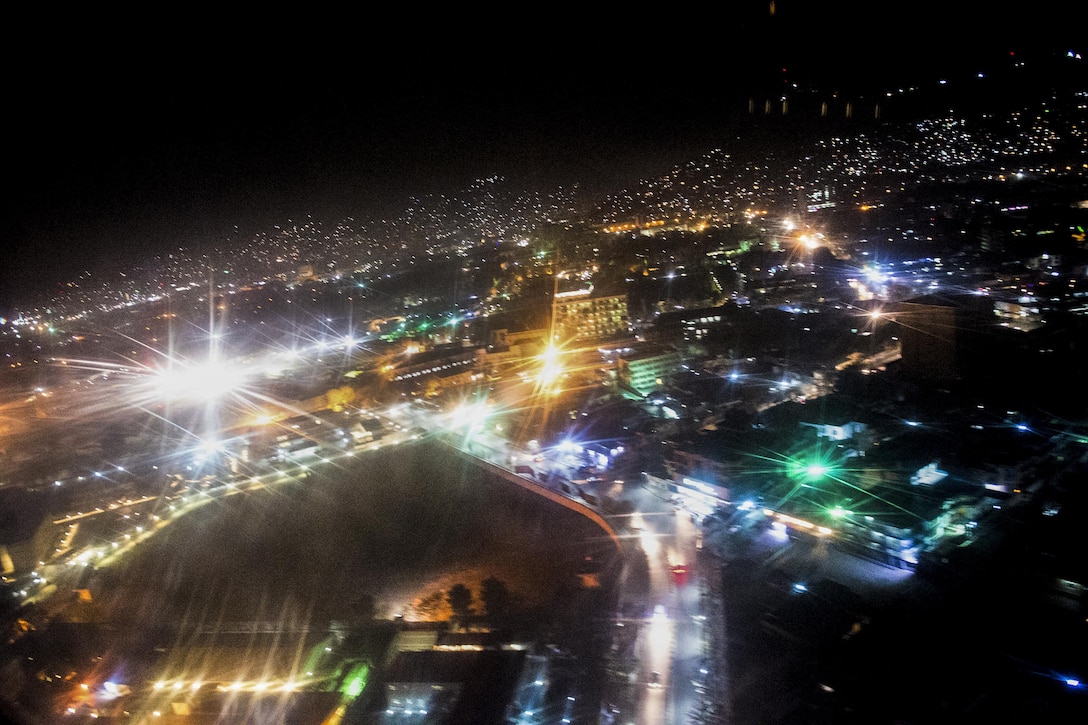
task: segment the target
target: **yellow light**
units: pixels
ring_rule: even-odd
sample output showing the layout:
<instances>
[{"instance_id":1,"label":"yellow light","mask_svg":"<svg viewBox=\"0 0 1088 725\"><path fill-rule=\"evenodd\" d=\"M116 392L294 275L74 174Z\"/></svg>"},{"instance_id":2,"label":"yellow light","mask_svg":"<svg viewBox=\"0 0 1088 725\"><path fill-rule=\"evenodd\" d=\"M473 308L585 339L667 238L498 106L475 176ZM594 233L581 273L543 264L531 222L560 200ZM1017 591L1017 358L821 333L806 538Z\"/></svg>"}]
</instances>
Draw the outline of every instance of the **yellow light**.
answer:
<instances>
[{"instance_id":1,"label":"yellow light","mask_svg":"<svg viewBox=\"0 0 1088 725\"><path fill-rule=\"evenodd\" d=\"M539 377L540 384L548 385L555 381L562 374L563 370L559 360L560 351L550 344L540 356L543 363Z\"/></svg>"},{"instance_id":2,"label":"yellow light","mask_svg":"<svg viewBox=\"0 0 1088 725\"><path fill-rule=\"evenodd\" d=\"M813 523L784 514L778 513L780 514L776 514L776 518L780 521L787 524L807 529L811 529L815 527Z\"/></svg>"}]
</instances>

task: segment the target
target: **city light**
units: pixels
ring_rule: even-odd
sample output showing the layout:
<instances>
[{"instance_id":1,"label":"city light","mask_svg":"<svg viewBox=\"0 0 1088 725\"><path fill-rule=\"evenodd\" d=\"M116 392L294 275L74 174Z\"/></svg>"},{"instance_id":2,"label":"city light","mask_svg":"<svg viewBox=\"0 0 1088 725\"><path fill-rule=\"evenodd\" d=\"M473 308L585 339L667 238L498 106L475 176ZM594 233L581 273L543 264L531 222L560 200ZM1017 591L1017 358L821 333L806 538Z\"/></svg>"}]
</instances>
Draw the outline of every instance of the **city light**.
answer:
<instances>
[{"instance_id":1,"label":"city light","mask_svg":"<svg viewBox=\"0 0 1088 725\"><path fill-rule=\"evenodd\" d=\"M655 534L648 530L643 529L639 531L639 539L641 547L648 557L654 557L660 550L660 545Z\"/></svg>"},{"instance_id":2,"label":"city light","mask_svg":"<svg viewBox=\"0 0 1088 725\"><path fill-rule=\"evenodd\" d=\"M199 403L216 400L237 390L246 379L244 372L237 367L220 361L210 361L204 363L188 365L180 364L160 370L155 377L154 384L157 393L163 400Z\"/></svg>"},{"instance_id":3,"label":"city light","mask_svg":"<svg viewBox=\"0 0 1088 725\"><path fill-rule=\"evenodd\" d=\"M560 361L560 351L553 345L548 345L540 356L541 364L540 372L538 376L538 380L541 387L546 387L550 386L558 380L562 375L564 371Z\"/></svg>"},{"instance_id":4,"label":"city light","mask_svg":"<svg viewBox=\"0 0 1088 725\"><path fill-rule=\"evenodd\" d=\"M439 718L479 683L450 681L511 656L506 720L659 724L767 711L818 713L830 722L861 711L883 720L930 710L961 719L1044 693L1049 708L1081 703L1086 676L1074 668L1079 618L1041 616L1022 601L1077 607L1087 587L1077 546L1047 548L1048 577L1021 576L1017 561L1040 560L1039 537L1018 537L1029 550L1004 567L1002 537L1020 521L1077 531L1071 491L1085 458L1080 337L1087 314L1084 160L1075 158L1088 87L1067 94L1064 73L1048 74L1043 104L1017 107L1032 83L1005 94L1000 73L940 67L923 76L949 79L933 112L919 101L885 101L881 124L810 124L799 149L787 135L718 134L707 153L596 198L588 186L523 194L495 176L459 192L413 195L405 208L324 225L302 209L246 240L248 223L218 230L190 199L184 211L201 223L127 230L164 243L142 267L120 258L128 212L102 224L101 211L133 210L151 196L62 210L63 199L28 187L25 199L53 198L47 219L80 218L77 240L104 226L115 233L98 266L61 281L63 256L90 261L100 250L65 248L59 225L35 244L50 291L0 318L0 365L13 372L0 403L0 485L9 522L0 551L3 603L12 621L10 674L48 720L128 717L175 722L227 702L220 720L275 719L295 707L333 703L323 722L342 722L356 697L397 722ZM908 623L913 650L954 652L957 662L914 688L864 670L873 661L904 661L894 650L836 659L832 680L782 689L781 677L729 677L765 659L784 673L803 671L808 655L856 634L871 613L891 632ZM836 89L792 66L744 70L774 82L750 107L822 115L896 92ZM1021 595L986 599L987 646L976 648L978 629L946 626L955 591L1005 591ZM176 155L148 148L149 190L178 187ZM128 641L158 643L151 652L78 640L122 628ZM280 118L305 102L262 92L264 116ZM54 618L109 626L64 628L73 647L52 647ZM75 180L87 178L67 145L65 164L34 163ZM214 128L216 156L253 171ZM967 115L953 93L984 78ZM310 167L294 177L348 179ZM875 72L907 97L918 89ZM69 196L113 199L106 187ZM117 160L137 158L107 138ZM732 101L716 87L717 114ZM511 159L543 159L527 146ZM430 175L449 165L431 153ZM576 672L607 673L588 685ZM614 558L602 531L623 547Z\"/></svg>"}]
</instances>

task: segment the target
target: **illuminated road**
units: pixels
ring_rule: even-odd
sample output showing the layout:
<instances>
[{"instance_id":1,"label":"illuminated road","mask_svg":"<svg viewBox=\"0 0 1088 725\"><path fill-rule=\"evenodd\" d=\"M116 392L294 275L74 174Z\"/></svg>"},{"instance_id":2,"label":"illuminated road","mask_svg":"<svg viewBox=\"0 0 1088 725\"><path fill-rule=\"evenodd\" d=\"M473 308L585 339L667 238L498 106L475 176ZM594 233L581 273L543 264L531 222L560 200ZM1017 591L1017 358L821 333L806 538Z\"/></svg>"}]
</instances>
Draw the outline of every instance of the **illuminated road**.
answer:
<instances>
[{"instance_id":1,"label":"illuminated road","mask_svg":"<svg viewBox=\"0 0 1088 725\"><path fill-rule=\"evenodd\" d=\"M639 512L635 526L641 526L639 540L648 562L649 583L641 604L650 612L648 624L642 628L635 652L637 656L637 700L633 704L637 715L633 722L649 725L685 722L703 698L696 687L707 657L707 617L702 607L703 573L698 565L697 549L698 529L686 511L676 509L652 483L626 491ZM678 565L686 565L686 575L674 577L673 568ZM624 592L624 597L636 597L638 592ZM621 712L617 722L629 722Z\"/></svg>"},{"instance_id":2,"label":"illuminated road","mask_svg":"<svg viewBox=\"0 0 1088 725\"><path fill-rule=\"evenodd\" d=\"M675 511L669 502L638 483L608 493L630 499L644 522L640 536L625 543L626 557L644 550L649 574L648 585L626 577L620 596L627 606L642 614L634 620L618 611L616 622L636 627L639 633L633 648L635 663L630 675L636 685L605 693L605 721L628 723L633 712L639 725L663 725L677 721L676 714L689 711L695 702L692 669L699 668L704 647L700 620L698 586L692 578L680 588L673 584L672 567L695 561L696 526L686 516ZM389 416L400 419L402 425L421 425L433 429L459 428L467 431L461 439L455 431L446 438L463 452L522 477L556 494L560 490L536 480L536 472L561 470L563 466L543 452L529 452L481 429L473 432L472 411L460 411L446 422L414 405L400 405L390 410ZM529 464L530 472L517 473L518 464ZM584 503L579 495L567 495L570 499ZM563 470L568 479L574 478L572 470ZM616 527L625 527L628 522L616 522Z\"/></svg>"},{"instance_id":3,"label":"illuminated road","mask_svg":"<svg viewBox=\"0 0 1088 725\"><path fill-rule=\"evenodd\" d=\"M684 721L702 703L708 655L707 617L703 609L703 574L698 565L699 530L688 512L676 509L656 484L639 482L613 485L620 490L607 490L608 496L621 496L635 505L636 513L616 527L629 527L637 533L626 540L627 556L645 554L648 576L645 582L626 576L620 596L622 611L641 613L632 619L629 613L617 612L617 623L638 628L625 684L615 685L605 694L604 722L664 725ZM558 470L553 460L535 460L539 455L513 447L508 441L485 432L466 436L458 446L462 451L512 472L519 462L533 464L532 469ZM434 418L413 406L402 406L397 412L416 425L434 424ZM686 566L686 578L674 577L674 566ZM533 474L521 474L531 481Z\"/></svg>"}]
</instances>

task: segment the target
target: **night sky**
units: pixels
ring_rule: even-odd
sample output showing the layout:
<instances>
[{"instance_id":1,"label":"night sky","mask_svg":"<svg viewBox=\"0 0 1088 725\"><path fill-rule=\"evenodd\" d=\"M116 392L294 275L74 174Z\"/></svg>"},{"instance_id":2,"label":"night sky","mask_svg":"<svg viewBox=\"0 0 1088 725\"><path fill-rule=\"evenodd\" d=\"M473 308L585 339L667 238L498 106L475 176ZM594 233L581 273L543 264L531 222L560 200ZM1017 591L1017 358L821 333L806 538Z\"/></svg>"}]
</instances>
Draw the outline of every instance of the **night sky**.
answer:
<instances>
[{"instance_id":1,"label":"night sky","mask_svg":"<svg viewBox=\"0 0 1088 725\"><path fill-rule=\"evenodd\" d=\"M328 221L396 212L412 194L457 190L476 178L495 174L545 187L576 182L595 188L616 189L642 175L660 172L709 148L752 93L768 93L790 82L863 94L897 79L933 80L939 69L992 62L1012 49L1038 43L1042 29L1064 20L1050 16L1028 25L1022 18L972 16L969 5L888 4L783 2L742 2L708 16L661 8L593 23L557 8L540 9L522 19L435 18L422 29L410 15L350 25L328 17L313 25L295 18L266 18L255 28L195 27L193 36L86 32L76 24L65 32L30 31L43 42L5 50L9 131L3 136L10 183L4 202L0 307L17 301L25 290L62 281L83 268L144 257L164 248L213 244L310 213Z\"/></svg>"}]
</instances>

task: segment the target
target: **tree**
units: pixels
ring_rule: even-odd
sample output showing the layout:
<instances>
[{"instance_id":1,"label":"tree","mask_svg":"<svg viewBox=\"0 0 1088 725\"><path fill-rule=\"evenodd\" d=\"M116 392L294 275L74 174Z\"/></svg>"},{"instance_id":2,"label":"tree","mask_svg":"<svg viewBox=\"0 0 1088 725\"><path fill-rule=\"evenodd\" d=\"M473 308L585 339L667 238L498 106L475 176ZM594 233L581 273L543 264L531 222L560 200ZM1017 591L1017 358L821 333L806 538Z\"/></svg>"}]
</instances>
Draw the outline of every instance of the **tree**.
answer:
<instances>
[{"instance_id":1,"label":"tree","mask_svg":"<svg viewBox=\"0 0 1088 725\"><path fill-rule=\"evenodd\" d=\"M447 593L447 600L455 618L462 621L468 618L472 613L472 605L473 595L470 589L463 584L459 583L452 586Z\"/></svg>"},{"instance_id":2,"label":"tree","mask_svg":"<svg viewBox=\"0 0 1088 725\"><path fill-rule=\"evenodd\" d=\"M492 575L481 583L481 598L483 602L484 612L493 620L501 619L509 615L511 610L512 600L510 593L505 584Z\"/></svg>"}]
</instances>

